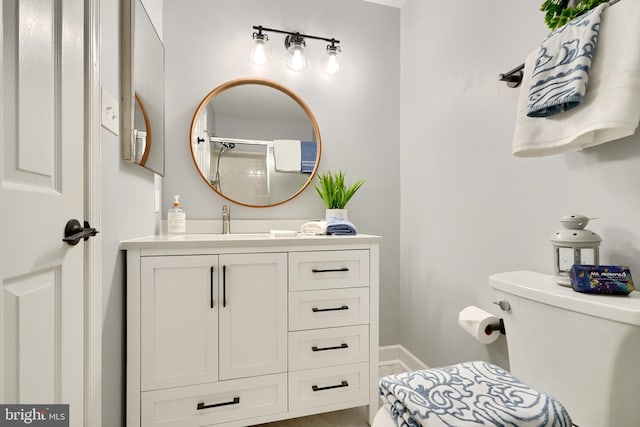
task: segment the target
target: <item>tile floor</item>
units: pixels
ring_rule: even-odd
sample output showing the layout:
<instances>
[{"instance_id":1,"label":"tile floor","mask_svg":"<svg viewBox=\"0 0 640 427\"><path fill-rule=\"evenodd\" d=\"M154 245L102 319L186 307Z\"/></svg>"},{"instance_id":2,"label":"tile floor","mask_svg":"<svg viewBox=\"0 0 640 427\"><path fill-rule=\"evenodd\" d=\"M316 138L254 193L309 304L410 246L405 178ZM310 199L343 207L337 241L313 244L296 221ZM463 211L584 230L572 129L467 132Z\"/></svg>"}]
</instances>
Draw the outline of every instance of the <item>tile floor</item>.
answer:
<instances>
[{"instance_id":1,"label":"tile floor","mask_svg":"<svg viewBox=\"0 0 640 427\"><path fill-rule=\"evenodd\" d=\"M368 427L369 425L366 420L366 407L360 407L310 416L275 422L260 425L259 427ZM401 365L395 364L386 364L379 367L379 376L382 377L394 373L404 372L405 370Z\"/></svg>"}]
</instances>

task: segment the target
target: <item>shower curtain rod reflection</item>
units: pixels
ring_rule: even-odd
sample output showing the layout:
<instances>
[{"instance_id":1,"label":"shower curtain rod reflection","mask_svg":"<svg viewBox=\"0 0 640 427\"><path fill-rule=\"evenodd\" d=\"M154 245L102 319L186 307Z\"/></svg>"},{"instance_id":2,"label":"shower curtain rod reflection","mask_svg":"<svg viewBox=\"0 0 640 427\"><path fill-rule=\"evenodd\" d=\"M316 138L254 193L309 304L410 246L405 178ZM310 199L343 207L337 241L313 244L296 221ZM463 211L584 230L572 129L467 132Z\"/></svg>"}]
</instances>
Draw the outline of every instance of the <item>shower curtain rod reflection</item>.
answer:
<instances>
[{"instance_id":1,"label":"shower curtain rod reflection","mask_svg":"<svg viewBox=\"0 0 640 427\"><path fill-rule=\"evenodd\" d=\"M242 144L253 145L272 146L274 141L261 140L245 139L225 138L221 137L209 136L210 142L229 143Z\"/></svg>"}]
</instances>

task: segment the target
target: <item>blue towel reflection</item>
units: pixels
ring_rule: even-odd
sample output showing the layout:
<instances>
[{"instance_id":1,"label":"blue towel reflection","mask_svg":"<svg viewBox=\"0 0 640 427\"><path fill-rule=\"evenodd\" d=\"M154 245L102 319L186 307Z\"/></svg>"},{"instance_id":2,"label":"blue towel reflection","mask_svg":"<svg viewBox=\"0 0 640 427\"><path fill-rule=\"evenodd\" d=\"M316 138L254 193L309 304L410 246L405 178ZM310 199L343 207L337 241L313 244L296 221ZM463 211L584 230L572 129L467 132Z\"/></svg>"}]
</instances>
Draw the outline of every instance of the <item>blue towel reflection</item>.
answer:
<instances>
[{"instance_id":1,"label":"blue towel reflection","mask_svg":"<svg viewBox=\"0 0 640 427\"><path fill-rule=\"evenodd\" d=\"M312 173L315 167L317 154L317 146L316 142L312 141L301 141L301 173Z\"/></svg>"}]
</instances>

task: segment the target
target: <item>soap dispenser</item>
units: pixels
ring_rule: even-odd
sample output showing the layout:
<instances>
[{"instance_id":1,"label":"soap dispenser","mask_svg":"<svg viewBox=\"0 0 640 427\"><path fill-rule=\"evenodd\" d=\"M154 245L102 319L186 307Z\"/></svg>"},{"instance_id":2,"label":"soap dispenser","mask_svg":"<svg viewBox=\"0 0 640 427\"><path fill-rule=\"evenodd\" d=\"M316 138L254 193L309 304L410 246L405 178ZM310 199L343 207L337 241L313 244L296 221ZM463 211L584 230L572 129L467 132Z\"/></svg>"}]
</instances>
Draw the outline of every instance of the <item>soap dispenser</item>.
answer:
<instances>
[{"instance_id":1,"label":"soap dispenser","mask_svg":"<svg viewBox=\"0 0 640 427\"><path fill-rule=\"evenodd\" d=\"M173 207L168 210L167 220L168 220L167 230L169 234L184 234L186 230L186 215L184 211L180 206L179 195L175 195L174 198Z\"/></svg>"}]
</instances>

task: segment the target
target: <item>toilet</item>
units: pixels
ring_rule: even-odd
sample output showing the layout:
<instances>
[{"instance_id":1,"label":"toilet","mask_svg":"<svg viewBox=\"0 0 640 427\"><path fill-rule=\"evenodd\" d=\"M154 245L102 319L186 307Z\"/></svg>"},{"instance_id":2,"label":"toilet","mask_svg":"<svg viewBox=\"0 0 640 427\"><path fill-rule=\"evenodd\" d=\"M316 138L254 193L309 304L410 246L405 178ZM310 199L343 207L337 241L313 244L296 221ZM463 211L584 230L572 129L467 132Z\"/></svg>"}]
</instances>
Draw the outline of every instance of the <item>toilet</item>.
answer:
<instances>
[{"instance_id":1,"label":"toilet","mask_svg":"<svg viewBox=\"0 0 640 427\"><path fill-rule=\"evenodd\" d=\"M581 427L640 427L640 405L637 394L640 389L640 292L633 292L628 296L595 295L577 293L570 288L558 285L552 276L528 271L517 271L491 275L489 280L505 326L511 374L534 389L553 396L566 408L574 425ZM384 407L378 414L373 426L395 426Z\"/></svg>"},{"instance_id":2,"label":"toilet","mask_svg":"<svg viewBox=\"0 0 640 427\"><path fill-rule=\"evenodd\" d=\"M633 292L628 296L599 295L578 293L567 287L559 286L551 276L527 271L495 274L488 279L497 300L507 302L510 308L501 311L506 331L511 373L532 386L550 393L563 403L575 424L581 427L640 427L640 406L637 393L640 388L640 292Z\"/></svg>"}]
</instances>

